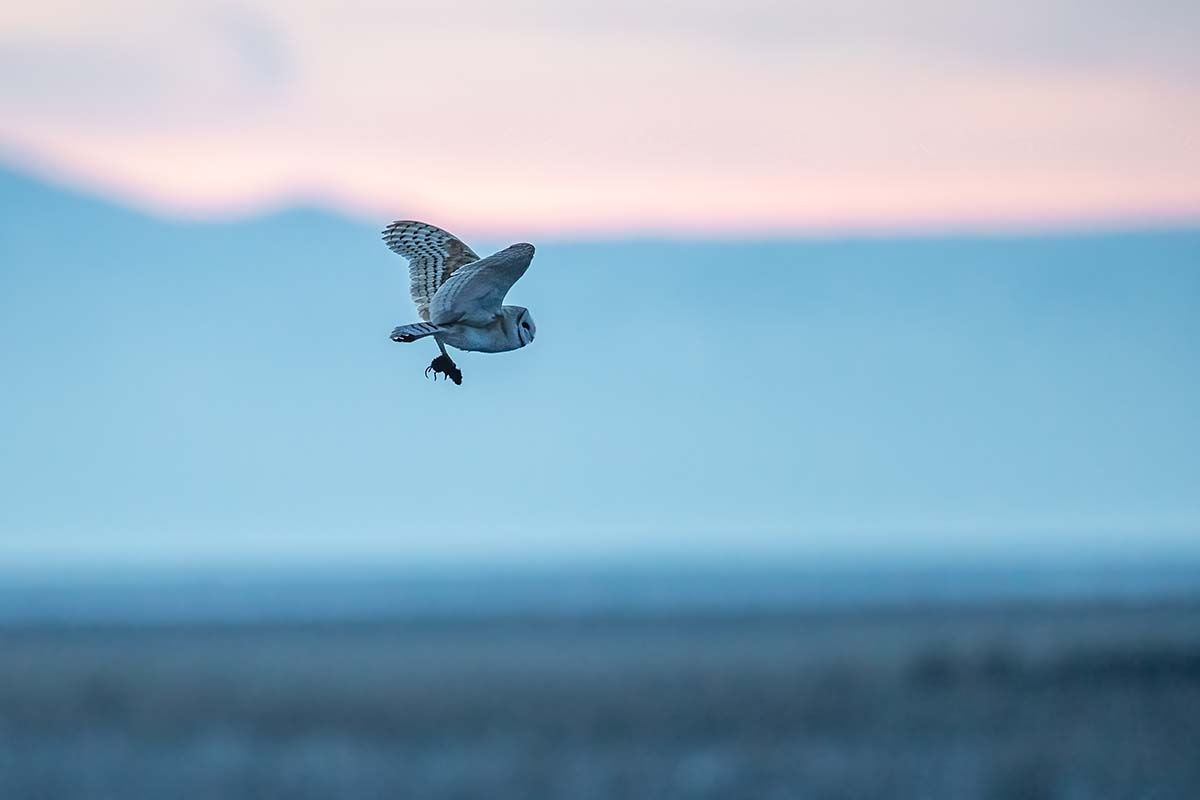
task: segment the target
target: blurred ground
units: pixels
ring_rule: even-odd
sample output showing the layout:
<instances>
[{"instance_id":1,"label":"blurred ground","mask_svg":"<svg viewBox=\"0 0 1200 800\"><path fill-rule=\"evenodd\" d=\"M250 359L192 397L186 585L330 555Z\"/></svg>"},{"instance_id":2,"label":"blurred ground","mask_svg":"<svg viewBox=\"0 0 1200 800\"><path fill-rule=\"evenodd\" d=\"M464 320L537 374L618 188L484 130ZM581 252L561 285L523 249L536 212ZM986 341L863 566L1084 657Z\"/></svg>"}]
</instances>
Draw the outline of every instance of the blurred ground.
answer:
<instances>
[{"instance_id":1,"label":"blurred ground","mask_svg":"<svg viewBox=\"0 0 1200 800\"><path fill-rule=\"evenodd\" d=\"M570 618L526 614L481 618L418 618L388 623L303 625L11 626L0 632L0 798L752 798L1194 798L1200 796L1200 604L1013 604L991 607L722 613L600 614Z\"/></svg>"}]
</instances>

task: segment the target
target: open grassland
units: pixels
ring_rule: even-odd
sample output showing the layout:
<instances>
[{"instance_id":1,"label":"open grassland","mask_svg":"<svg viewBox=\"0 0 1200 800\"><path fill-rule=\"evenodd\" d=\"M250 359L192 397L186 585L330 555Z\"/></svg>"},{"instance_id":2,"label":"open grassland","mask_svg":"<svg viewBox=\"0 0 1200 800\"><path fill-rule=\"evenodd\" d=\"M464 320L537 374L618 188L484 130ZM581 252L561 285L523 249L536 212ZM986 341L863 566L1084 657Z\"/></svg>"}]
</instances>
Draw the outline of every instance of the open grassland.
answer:
<instances>
[{"instance_id":1,"label":"open grassland","mask_svg":"<svg viewBox=\"0 0 1200 800\"><path fill-rule=\"evenodd\" d=\"M11 628L0 633L0 798L759 798L1192 798L1200 796L1200 606L1176 604L1153 606L1024 606L762 614L554 617L521 616L329 625Z\"/></svg>"}]
</instances>

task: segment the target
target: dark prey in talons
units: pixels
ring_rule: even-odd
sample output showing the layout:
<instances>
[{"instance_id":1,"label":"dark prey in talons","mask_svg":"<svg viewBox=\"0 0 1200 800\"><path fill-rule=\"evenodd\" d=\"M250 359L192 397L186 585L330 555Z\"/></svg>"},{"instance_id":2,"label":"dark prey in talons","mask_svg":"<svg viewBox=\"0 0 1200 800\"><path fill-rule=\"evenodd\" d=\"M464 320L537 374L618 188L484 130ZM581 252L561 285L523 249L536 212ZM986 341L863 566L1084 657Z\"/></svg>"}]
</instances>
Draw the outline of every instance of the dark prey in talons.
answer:
<instances>
[{"instance_id":1,"label":"dark prey in talons","mask_svg":"<svg viewBox=\"0 0 1200 800\"><path fill-rule=\"evenodd\" d=\"M434 381L439 374L444 374L457 385L461 385L462 381L462 374L456 364L452 361L448 355L444 354L434 359L425 372L427 378L432 370L434 374Z\"/></svg>"}]
</instances>

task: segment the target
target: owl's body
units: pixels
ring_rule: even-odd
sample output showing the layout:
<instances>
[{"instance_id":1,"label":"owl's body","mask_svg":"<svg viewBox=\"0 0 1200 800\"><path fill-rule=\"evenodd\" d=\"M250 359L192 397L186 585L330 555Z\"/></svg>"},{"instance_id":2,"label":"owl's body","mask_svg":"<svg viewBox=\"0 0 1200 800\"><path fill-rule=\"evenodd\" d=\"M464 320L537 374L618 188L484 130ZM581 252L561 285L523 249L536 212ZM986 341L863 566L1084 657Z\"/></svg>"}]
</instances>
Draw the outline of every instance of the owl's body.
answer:
<instances>
[{"instance_id":1,"label":"owl's body","mask_svg":"<svg viewBox=\"0 0 1200 800\"><path fill-rule=\"evenodd\" d=\"M528 310L522 307L501 305L505 294L527 269L534 254L533 245L516 244L482 260L460 240L435 226L413 221L396 221L383 230L383 238L388 247L409 260L412 297L423 322L400 326L391 333L392 341L409 342L429 336L434 337L442 353L427 369L448 375L456 384L461 383L461 373L445 351L446 345L465 351L496 353L519 349L533 341L537 329Z\"/></svg>"},{"instance_id":2,"label":"owl's body","mask_svg":"<svg viewBox=\"0 0 1200 800\"><path fill-rule=\"evenodd\" d=\"M524 335L524 331L521 327L522 316L528 317L527 309L517 306L503 306L500 313L484 326L455 323L444 328L445 333L441 335L442 341L447 345L461 350L488 353L498 353L519 349L532 341L533 334Z\"/></svg>"},{"instance_id":3,"label":"owl's body","mask_svg":"<svg viewBox=\"0 0 1200 800\"><path fill-rule=\"evenodd\" d=\"M533 325L527 309L517 306L503 306L498 314L484 325L469 324L458 322L438 326L431 323L417 323L398 327L392 331L392 339L400 341L411 341L428 336L433 336L444 344L465 351L491 353L505 352L518 349L532 341L533 332L522 325Z\"/></svg>"}]
</instances>

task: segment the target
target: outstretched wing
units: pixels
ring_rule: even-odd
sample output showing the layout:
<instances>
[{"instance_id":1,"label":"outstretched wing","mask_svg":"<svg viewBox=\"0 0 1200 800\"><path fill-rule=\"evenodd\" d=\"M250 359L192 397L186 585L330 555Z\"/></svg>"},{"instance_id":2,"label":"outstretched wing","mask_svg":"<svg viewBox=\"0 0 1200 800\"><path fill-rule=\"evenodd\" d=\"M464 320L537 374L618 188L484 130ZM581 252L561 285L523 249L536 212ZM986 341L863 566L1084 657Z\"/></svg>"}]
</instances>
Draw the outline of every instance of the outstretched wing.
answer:
<instances>
[{"instance_id":1,"label":"outstretched wing","mask_svg":"<svg viewBox=\"0 0 1200 800\"><path fill-rule=\"evenodd\" d=\"M502 302L509 289L526 271L534 254L534 245L520 242L486 258L458 268L436 293L430 306L431 320L440 325L458 322L480 325L488 324L499 312Z\"/></svg>"},{"instance_id":2,"label":"outstretched wing","mask_svg":"<svg viewBox=\"0 0 1200 800\"><path fill-rule=\"evenodd\" d=\"M382 237L389 249L409 260L412 297L421 318L426 321L430 320L429 306L438 289L453 273L464 265L479 261L479 257L459 239L446 231L429 224L417 221L401 220L392 223L383 230Z\"/></svg>"}]
</instances>

